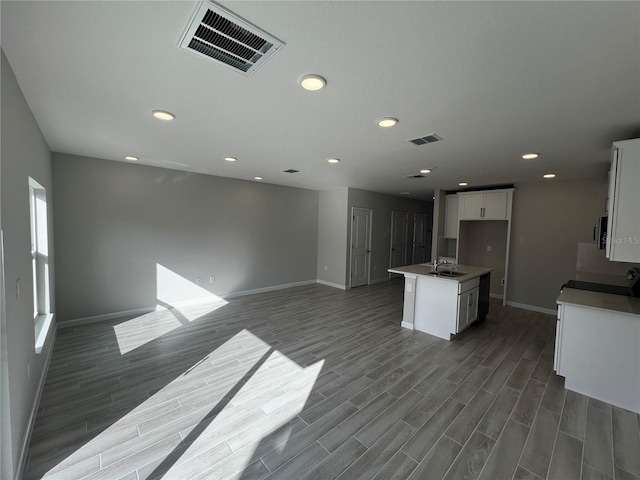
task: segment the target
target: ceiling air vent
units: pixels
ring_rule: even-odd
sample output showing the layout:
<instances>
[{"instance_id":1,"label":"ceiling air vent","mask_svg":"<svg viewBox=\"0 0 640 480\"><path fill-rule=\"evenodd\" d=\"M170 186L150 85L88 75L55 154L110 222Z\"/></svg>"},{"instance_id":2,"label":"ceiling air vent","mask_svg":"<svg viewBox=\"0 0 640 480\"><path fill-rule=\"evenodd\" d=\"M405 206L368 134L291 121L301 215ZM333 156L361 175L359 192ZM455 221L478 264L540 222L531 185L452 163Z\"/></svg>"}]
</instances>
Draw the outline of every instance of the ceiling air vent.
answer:
<instances>
[{"instance_id":1,"label":"ceiling air vent","mask_svg":"<svg viewBox=\"0 0 640 480\"><path fill-rule=\"evenodd\" d=\"M416 145L423 145L425 144L437 142L442 140L442 138L435 134L431 134L426 136L409 140L409 142L413 143Z\"/></svg>"},{"instance_id":2,"label":"ceiling air vent","mask_svg":"<svg viewBox=\"0 0 640 480\"><path fill-rule=\"evenodd\" d=\"M406 178L413 179L418 179L423 178L426 176L422 174L413 174L411 175L407 175Z\"/></svg>"},{"instance_id":3,"label":"ceiling air vent","mask_svg":"<svg viewBox=\"0 0 640 480\"><path fill-rule=\"evenodd\" d=\"M231 12L212 2L205 0L200 4L178 46L207 59L212 60L243 74L249 76L279 49L285 44L281 41L243 20Z\"/></svg>"},{"instance_id":4,"label":"ceiling air vent","mask_svg":"<svg viewBox=\"0 0 640 480\"><path fill-rule=\"evenodd\" d=\"M288 173L293 174L293 173L297 173L300 171L293 169L286 169L288 170L284 170L284 173Z\"/></svg>"}]
</instances>

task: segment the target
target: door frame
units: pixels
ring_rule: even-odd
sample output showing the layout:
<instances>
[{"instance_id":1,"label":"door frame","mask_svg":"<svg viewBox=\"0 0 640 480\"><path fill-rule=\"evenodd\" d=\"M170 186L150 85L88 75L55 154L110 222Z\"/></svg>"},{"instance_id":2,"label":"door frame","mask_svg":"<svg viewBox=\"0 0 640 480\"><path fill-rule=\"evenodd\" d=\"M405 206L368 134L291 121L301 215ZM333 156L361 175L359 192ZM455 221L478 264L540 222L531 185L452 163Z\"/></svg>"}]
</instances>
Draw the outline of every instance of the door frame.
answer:
<instances>
[{"instance_id":1,"label":"door frame","mask_svg":"<svg viewBox=\"0 0 640 480\"><path fill-rule=\"evenodd\" d=\"M372 235L373 214L373 210L369 208L351 206L351 218L349 236L349 271L348 284L349 288L352 288L353 272L353 230L356 210L366 211L369 218L367 233L369 249L367 261L367 281L366 285L371 285L371 257Z\"/></svg>"},{"instance_id":2,"label":"door frame","mask_svg":"<svg viewBox=\"0 0 640 480\"><path fill-rule=\"evenodd\" d=\"M407 244L408 234L409 214L408 212L392 211L391 214L390 242L389 247L389 268L393 268L392 264L393 254L394 228L394 216L397 214L405 216L405 226L404 237L405 241L404 248L403 264L406 265L407 257ZM389 277L391 278L400 274L389 273Z\"/></svg>"},{"instance_id":3,"label":"door frame","mask_svg":"<svg viewBox=\"0 0 640 480\"><path fill-rule=\"evenodd\" d=\"M423 234L424 240L424 244L425 260L426 262L427 242L427 231L428 233L427 224L427 215L423 213L414 213L414 227L413 232L412 255L412 263L415 264L416 262L415 256L416 244L416 221L418 217L424 217L424 224L423 222L424 230Z\"/></svg>"}]
</instances>

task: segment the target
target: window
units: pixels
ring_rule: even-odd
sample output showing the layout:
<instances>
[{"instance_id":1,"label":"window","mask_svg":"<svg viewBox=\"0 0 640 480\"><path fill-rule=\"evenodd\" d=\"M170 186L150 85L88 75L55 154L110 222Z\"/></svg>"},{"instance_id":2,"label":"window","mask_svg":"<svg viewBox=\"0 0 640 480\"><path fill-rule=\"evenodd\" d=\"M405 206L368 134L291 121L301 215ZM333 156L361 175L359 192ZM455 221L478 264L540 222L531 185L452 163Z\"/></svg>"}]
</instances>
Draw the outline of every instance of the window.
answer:
<instances>
[{"instance_id":1,"label":"window","mask_svg":"<svg viewBox=\"0 0 640 480\"><path fill-rule=\"evenodd\" d=\"M46 191L39 183L29 177L29 196L30 218L31 248L31 257L33 284L33 316L35 324L36 352L40 353L46 337L53 315L51 314L50 301L49 274L48 239L47 222L47 208Z\"/></svg>"}]
</instances>

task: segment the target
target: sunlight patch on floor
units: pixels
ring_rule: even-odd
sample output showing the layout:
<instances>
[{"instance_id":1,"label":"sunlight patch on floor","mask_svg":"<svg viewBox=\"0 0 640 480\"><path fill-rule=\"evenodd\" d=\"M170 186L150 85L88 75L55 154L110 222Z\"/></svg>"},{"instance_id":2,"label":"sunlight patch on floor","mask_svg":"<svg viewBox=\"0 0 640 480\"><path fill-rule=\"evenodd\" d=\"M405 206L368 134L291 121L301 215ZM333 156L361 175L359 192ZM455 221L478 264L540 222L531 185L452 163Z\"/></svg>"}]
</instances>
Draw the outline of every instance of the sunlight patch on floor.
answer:
<instances>
[{"instance_id":1,"label":"sunlight patch on floor","mask_svg":"<svg viewBox=\"0 0 640 480\"><path fill-rule=\"evenodd\" d=\"M242 330L196 363L192 367L72 454L48 473L44 478L108 478L112 475L120 476L138 470L139 476L148 476L158 468L169 471L162 478L190 478L214 469L217 479L239 475L252 460L254 452L264 438L290 421L302 410L322 368L323 360L308 367L302 367L247 330ZM287 430L278 432L274 447L283 448L288 438ZM103 445L118 445L105 451Z\"/></svg>"},{"instance_id":2,"label":"sunlight patch on floor","mask_svg":"<svg viewBox=\"0 0 640 480\"><path fill-rule=\"evenodd\" d=\"M193 283L158 263L156 269L158 304L155 311L137 317L115 326L114 330L121 354L123 355L180 327L206 315L229 303L220 297Z\"/></svg>"}]
</instances>

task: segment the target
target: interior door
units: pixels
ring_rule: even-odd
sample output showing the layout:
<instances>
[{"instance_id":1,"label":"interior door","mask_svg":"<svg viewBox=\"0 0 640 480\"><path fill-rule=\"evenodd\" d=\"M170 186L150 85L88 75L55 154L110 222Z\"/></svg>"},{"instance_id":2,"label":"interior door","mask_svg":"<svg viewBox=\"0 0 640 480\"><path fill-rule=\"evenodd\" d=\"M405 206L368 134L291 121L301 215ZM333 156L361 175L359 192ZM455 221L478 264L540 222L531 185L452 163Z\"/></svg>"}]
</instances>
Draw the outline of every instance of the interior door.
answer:
<instances>
[{"instance_id":1,"label":"interior door","mask_svg":"<svg viewBox=\"0 0 640 480\"><path fill-rule=\"evenodd\" d=\"M412 264L425 263L426 259L426 252L427 240L426 235L427 231L426 218L426 214L415 214L414 219L414 234L413 247Z\"/></svg>"},{"instance_id":2,"label":"interior door","mask_svg":"<svg viewBox=\"0 0 640 480\"><path fill-rule=\"evenodd\" d=\"M351 241L350 284L351 288L363 285L368 285L370 281L371 232L372 218L372 210L363 208L352 207Z\"/></svg>"},{"instance_id":3,"label":"interior door","mask_svg":"<svg viewBox=\"0 0 640 480\"><path fill-rule=\"evenodd\" d=\"M408 214L403 212L392 212L391 236L390 255L390 268L392 268L406 265L407 239Z\"/></svg>"}]
</instances>

